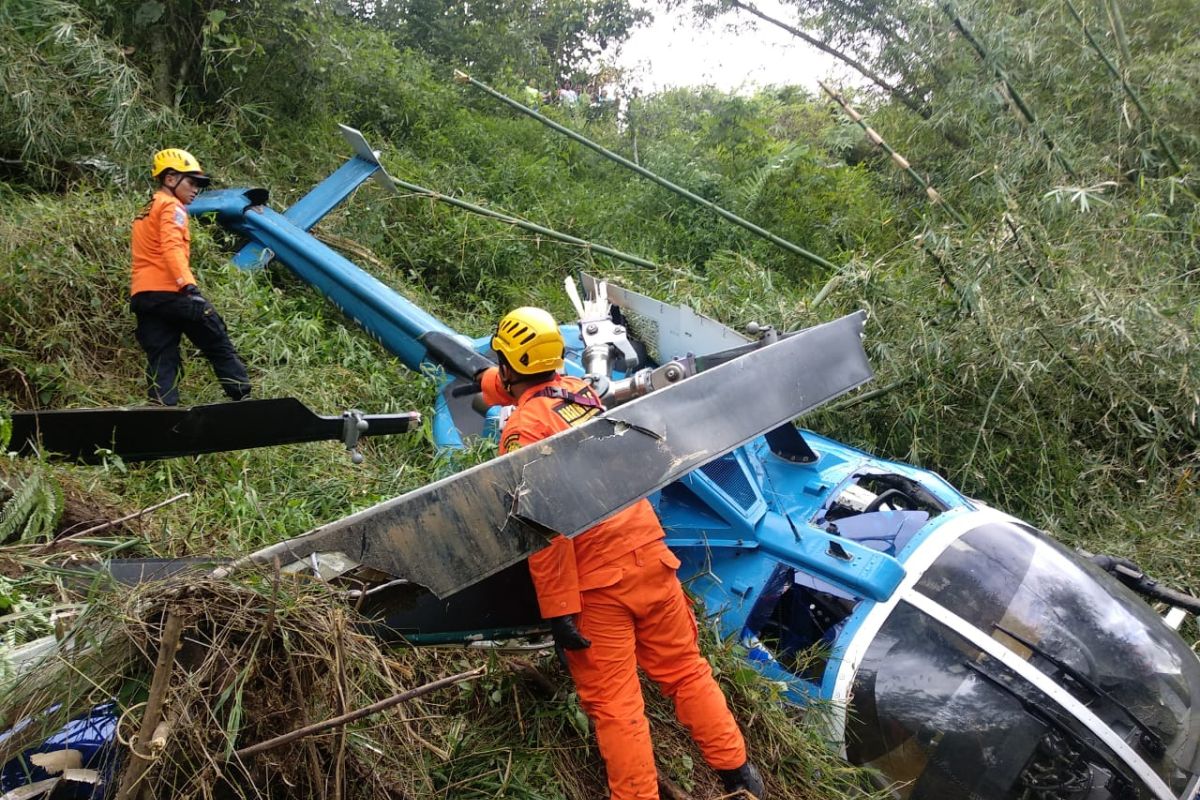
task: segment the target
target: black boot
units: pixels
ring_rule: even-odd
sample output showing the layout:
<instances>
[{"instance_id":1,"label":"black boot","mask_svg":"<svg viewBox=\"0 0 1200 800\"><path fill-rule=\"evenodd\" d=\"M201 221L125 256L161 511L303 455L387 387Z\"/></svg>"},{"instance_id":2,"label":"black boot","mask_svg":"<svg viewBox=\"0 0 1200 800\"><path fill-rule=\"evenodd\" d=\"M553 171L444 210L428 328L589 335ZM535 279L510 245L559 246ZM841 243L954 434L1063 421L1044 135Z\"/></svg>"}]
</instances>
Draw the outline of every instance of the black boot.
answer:
<instances>
[{"instance_id":1,"label":"black boot","mask_svg":"<svg viewBox=\"0 0 1200 800\"><path fill-rule=\"evenodd\" d=\"M722 783L725 793L729 794L739 791L747 793L757 800L765 800L766 796L763 782L760 773L754 765L748 761L740 767L736 769L717 771Z\"/></svg>"}]
</instances>

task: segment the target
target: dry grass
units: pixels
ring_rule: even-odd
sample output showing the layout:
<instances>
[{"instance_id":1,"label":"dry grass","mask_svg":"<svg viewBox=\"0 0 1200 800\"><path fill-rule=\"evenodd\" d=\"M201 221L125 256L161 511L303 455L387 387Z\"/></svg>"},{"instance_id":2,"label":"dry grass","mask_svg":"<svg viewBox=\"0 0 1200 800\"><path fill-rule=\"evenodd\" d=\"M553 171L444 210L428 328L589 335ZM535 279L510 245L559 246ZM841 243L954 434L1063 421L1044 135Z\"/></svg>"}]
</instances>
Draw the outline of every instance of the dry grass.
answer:
<instances>
[{"instance_id":1,"label":"dry grass","mask_svg":"<svg viewBox=\"0 0 1200 800\"><path fill-rule=\"evenodd\" d=\"M5 727L25 718L37 721L2 744L4 761L96 704L115 699L120 717L120 769L110 780L117 787L139 763L127 753L154 691L155 666L169 615L182 621L181 644L167 670L159 743L149 745L150 762L138 785L157 798L276 798L557 797L596 800L606 796L602 767L568 678L550 655L503 655L459 648L388 648L362 631L360 618L330 586L263 572L220 583L204 577L95 597L59 654L6 689ZM772 690L732 653L709 643L717 669L759 763L775 765L768 779L780 796L816 798L853 793L860 776L825 752L814 731L770 695ZM663 697L651 688L648 706L661 772L685 796L699 799L719 796L717 785ZM241 756L238 751L456 674L480 668L482 675L344 725L327 729L255 755Z\"/></svg>"}]
</instances>

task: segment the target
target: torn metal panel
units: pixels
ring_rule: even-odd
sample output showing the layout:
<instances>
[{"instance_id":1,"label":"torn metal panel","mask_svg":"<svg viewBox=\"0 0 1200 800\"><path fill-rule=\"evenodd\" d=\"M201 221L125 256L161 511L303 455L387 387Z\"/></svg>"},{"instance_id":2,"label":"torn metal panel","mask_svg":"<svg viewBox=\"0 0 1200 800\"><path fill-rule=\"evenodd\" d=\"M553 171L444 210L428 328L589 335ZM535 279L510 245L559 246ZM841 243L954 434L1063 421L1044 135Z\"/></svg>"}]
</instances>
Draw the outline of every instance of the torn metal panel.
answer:
<instances>
[{"instance_id":1,"label":"torn metal panel","mask_svg":"<svg viewBox=\"0 0 1200 800\"><path fill-rule=\"evenodd\" d=\"M544 546L556 532L574 536L703 464L869 380L872 374L860 341L865 316L860 312L752 351L712 369L645 396L545 440L253 554L235 563L292 563L317 552L339 552L362 565L418 583L442 598L512 565Z\"/></svg>"},{"instance_id":2,"label":"torn metal panel","mask_svg":"<svg viewBox=\"0 0 1200 800\"><path fill-rule=\"evenodd\" d=\"M622 310L623 315L660 363L689 354L704 355L725 350L749 342L746 336L683 305L672 305L613 284L606 284L607 299ZM586 292L593 297L598 294L601 281L584 272L581 277Z\"/></svg>"}]
</instances>

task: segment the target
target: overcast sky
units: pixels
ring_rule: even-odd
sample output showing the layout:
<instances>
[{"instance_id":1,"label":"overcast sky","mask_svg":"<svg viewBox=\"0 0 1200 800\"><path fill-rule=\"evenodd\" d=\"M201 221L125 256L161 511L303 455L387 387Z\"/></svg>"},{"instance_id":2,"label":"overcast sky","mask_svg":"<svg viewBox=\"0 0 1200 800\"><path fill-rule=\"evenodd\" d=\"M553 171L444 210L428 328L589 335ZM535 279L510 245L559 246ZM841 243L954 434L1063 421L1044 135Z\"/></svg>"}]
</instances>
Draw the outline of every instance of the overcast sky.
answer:
<instances>
[{"instance_id":1,"label":"overcast sky","mask_svg":"<svg viewBox=\"0 0 1200 800\"><path fill-rule=\"evenodd\" d=\"M832 58L777 27L758 20L743 12L730 12L702 29L696 26L689 15L681 13L669 15L654 4L635 0L635 5L647 8L656 16L652 25L637 29L622 50L617 64L633 72L636 84L649 91L675 86L710 84L729 91L749 91L772 83L800 85L818 91L816 80L832 75L837 81L841 73ZM793 18L788 10L774 0L756 0L756 6L766 14L786 22ZM730 30L730 24L735 24L738 30Z\"/></svg>"}]
</instances>

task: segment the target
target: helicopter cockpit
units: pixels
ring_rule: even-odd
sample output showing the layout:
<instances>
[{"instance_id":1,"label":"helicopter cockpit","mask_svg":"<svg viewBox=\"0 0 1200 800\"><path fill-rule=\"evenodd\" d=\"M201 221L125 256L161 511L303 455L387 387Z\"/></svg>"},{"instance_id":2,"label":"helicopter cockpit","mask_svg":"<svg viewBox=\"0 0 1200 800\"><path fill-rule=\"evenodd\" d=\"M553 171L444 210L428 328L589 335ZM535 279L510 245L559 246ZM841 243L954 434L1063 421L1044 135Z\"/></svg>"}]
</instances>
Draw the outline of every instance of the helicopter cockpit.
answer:
<instances>
[{"instance_id":1,"label":"helicopter cockpit","mask_svg":"<svg viewBox=\"0 0 1200 800\"><path fill-rule=\"evenodd\" d=\"M857 667L843 684L847 707L844 736L847 757L854 763L874 767L896 786L896 798L986 797L991 798L1193 798L1200 761L1200 662L1149 607L1108 575L1034 529L986 511L990 518L956 536L891 607L868 643L855 643ZM860 636L875 627L869 622L858 629Z\"/></svg>"},{"instance_id":2,"label":"helicopter cockpit","mask_svg":"<svg viewBox=\"0 0 1200 800\"><path fill-rule=\"evenodd\" d=\"M818 682L827 662L830 648L861 599L840 587L811 574L780 563L770 578L747 620L746 629L755 637L756 645L791 672L809 680ZM814 515L813 524L826 532L858 542L894 558L930 520L947 510L947 504L909 477L895 473L867 470L851 475Z\"/></svg>"}]
</instances>

